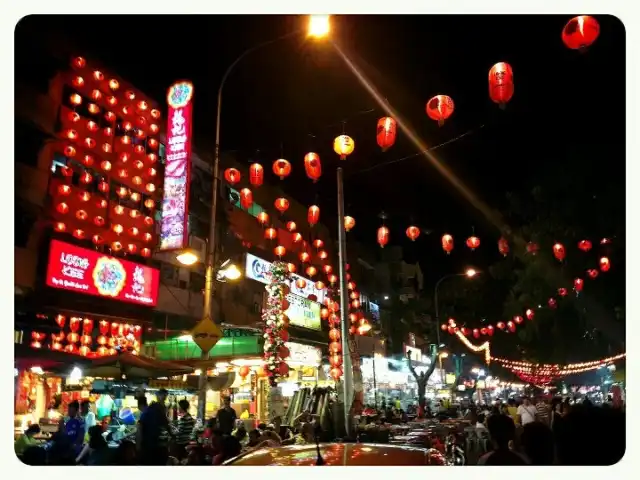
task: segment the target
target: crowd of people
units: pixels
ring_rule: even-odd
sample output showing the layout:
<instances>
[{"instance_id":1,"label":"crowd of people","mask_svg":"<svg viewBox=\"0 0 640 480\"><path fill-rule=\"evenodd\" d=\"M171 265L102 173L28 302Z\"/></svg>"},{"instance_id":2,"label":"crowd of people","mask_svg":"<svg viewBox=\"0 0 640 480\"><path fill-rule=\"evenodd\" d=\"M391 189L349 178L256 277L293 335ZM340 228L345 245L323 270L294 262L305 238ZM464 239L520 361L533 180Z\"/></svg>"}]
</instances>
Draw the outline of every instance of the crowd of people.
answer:
<instances>
[{"instance_id":1,"label":"crowd of people","mask_svg":"<svg viewBox=\"0 0 640 480\"><path fill-rule=\"evenodd\" d=\"M169 420L166 407L167 391L162 389L157 392L157 400L149 405L145 396L138 398L138 407L140 414L134 438L122 439L116 448L110 447L107 441L105 424L96 425L95 414L89 411L89 401L80 404L76 401L69 402L67 416L60 422L58 430L46 444L41 444L33 438L41 431L39 425L31 425L15 442L15 451L24 463L31 465L219 465L247 450L284 445L315 443L315 425L313 416L305 412L298 416L290 427L281 426L277 419L274 424L262 424L248 432L243 423L238 421L235 410L230 406L230 398L225 398L215 417L208 419L203 429L198 429L194 418L189 412L190 405L186 399L178 402L178 418L173 423Z\"/></svg>"}]
</instances>

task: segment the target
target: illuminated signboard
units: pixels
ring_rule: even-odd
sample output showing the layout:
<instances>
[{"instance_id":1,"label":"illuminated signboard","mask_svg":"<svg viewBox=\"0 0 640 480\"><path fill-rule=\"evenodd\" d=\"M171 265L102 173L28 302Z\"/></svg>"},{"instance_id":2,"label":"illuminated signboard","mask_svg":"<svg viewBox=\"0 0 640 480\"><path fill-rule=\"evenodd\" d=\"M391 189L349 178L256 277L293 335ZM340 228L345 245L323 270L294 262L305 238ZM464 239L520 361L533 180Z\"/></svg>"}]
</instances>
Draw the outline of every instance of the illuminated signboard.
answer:
<instances>
[{"instance_id":1,"label":"illuminated signboard","mask_svg":"<svg viewBox=\"0 0 640 480\"><path fill-rule=\"evenodd\" d=\"M373 302L369 302L369 309L371 316L371 318L375 321L380 321L380 312L379 305Z\"/></svg>"},{"instance_id":2,"label":"illuminated signboard","mask_svg":"<svg viewBox=\"0 0 640 480\"><path fill-rule=\"evenodd\" d=\"M290 325L316 330L321 330L321 307L318 303L293 294L288 294L286 298L289 302L290 306L285 313L290 321Z\"/></svg>"},{"instance_id":3,"label":"illuminated signboard","mask_svg":"<svg viewBox=\"0 0 640 480\"><path fill-rule=\"evenodd\" d=\"M189 187L191 164L190 160L192 127L192 109L193 85L187 81L175 82L169 89L167 97L168 107L168 123L166 139L166 151L164 185L162 204L162 218L160 228L160 237L159 248L164 251L184 248L188 246L188 215Z\"/></svg>"},{"instance_id":4,"label":"illuminated signboard","mask_svg":"<svg viewBox=\"0 0 640 480\"><path fill-rule=\"evenodd\" d=\"M322 352L320 348L315 347L294 342L285 342L285 346L289 349L290 355L286 362L290 365L294 363L306 366L316 366L320 365L322 358Z\"/></svg>"},{"instance_id":5,"label":"illuminated signboard","mask_svg":"<svg viewBox=\"0 0 640 480\"><path fill-rule=\"evenodd\" d=\"M421 349L409 346L410 345L405 345L405 355L410 354L410 357L412 361L421 362L423 356L422 353Z\"/></svg>"},{"instance_id":6,"label":"illuminated signboard","mask_svg":"<svg viewBox=\"0 0 640 480\"><path fill-rule=\"evenodd\" d=\"M317 297L317 302L322 303L325 297L325 289L319 290L315 288L315 282L307 278L302 277L296 274L291 274L290 292L296 295L305 298L312 294ZM246 260L245 277L249 278L268 285L267 275L272 263L251 254L246 254ZM304 288L300 288L294 283L299 279L303 279L306 284Z\"/></svg>"},{"instance_id":7,"label":"illuminated signboard","mask_svg":"<svg viewBox=\"0 0 640 480\"><path fill-rule=\"evenodd\" d=\"M53 239L50 246L50 251L46 277L46 285L55 288L85 294L109 298L120 301L149 306L155 306L157 302L159 283L159 270L149 267L113 257L95 251L82 248Z\"/></svg>"}]
</instances>

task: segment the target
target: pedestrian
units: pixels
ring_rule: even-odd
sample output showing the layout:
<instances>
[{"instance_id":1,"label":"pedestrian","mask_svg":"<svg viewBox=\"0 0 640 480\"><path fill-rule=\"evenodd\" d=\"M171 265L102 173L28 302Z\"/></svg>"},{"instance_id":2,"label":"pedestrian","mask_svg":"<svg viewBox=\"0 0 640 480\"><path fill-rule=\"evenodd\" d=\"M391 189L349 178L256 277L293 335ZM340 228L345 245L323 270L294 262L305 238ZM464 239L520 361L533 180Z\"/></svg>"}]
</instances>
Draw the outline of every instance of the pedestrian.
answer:
<instances>
[{"instance_id":1,"label":"pedestrian","mask_svg":"<svg viewBox=\"0 0 640 480\"><path fill-rule=\"evenodd\" d=\"M30 447L34 446L38 446L38 442L33 438L35 435L39 434L41 430L39 424L32 424L25 430L23 434L18 437L14 444L14 448L16 455L20 456Z\"/></svg>"},{"instance_id":2,"label":"pedestrian","mask_svg":"<svg viewBox=\"0 0 640 480\"><path fill-rule=\"evenodd\" d=\"M509 448L509 444L515 440L515 425L510 417L502 415L493 415L487 420L490 438L493 445L493 450L482 456L478 461L477 465L497 465L501 466L510 465L525 465L527 464L524 458Z\"/></svg>"},{"instance_id":3,"label":"pedestrian","mask_svg":"<svg viewBox=\"0 0 640 480\"><path fill-rule=\"evenodd\" d=\"M536 420L537 411L535 406L532 405L528 397L523 397L523 403L517 408L517 415L519 419L519 423L523 426Z\"/></svg>"},{"instance_id":4,"label":"pedestrian","mask_svg":"<svg viewBox=\"0 0 640 480\"><path fill-rule=\"evenodd\" d=\"M84 400L80 405L80 414L83 419L85 426L85 440L88 440L88 436L89 430L92 426L96 425L96 417L95 413L91 409L91 402L88 400Z\"/></svg>"},{"instance_id":5,"label":"pedestrian","mask_svg":"<svg viewBox=\"0 0 640 480\"><path fill-rule=\"evenodd\" d=\"M540 396L537 401L535 406L537 419L538 420L543 423L548 427L550 423L550 418L549 407L546 402L544 398Z\"/></svg>"},{"instance_id":6,"label":"pedestrian","mask_svg":"<svg viewBox=\"0 0 640 480\"><path fill-rule=\"evenodd\" d=\"M192 439L195 426L195 420L189 412L189 402L185 399L183 399L178 402L178 417L177 424L174 430L175 434L174 455L178 460L182 460L186 455L186 448Z\"/></svg>"},{"instance_id":7,"label":"pedestrian","mask_svg":"<svg viewBox=\"0 0 640 480\"><path fill-rule=\"evenodd\" d=\"M142 413L139 421L140 461L142 465L166 465L168 457L169 424L165 404L168 393L166 389L161 389L156 393L157 401L148 406Z\"/></svg>"},{"instance_id":8,"label":"pedestrian","mask_svg":"<svg viewBox=\"0 0 640 480\"><path fill-rule=\"evenodd\" d=\"M235 410L231 407L230 403L231 403L230 397L225 397L223 401L223 408L219 409L216 415L217 425L218 423L218 428L223 434L227 435L231 435L234 429L237 416Z\"/></svg>"},{"instance_id":9,"label":"pedestrian","mask_svg":"<svg viewBox=\"0 0 640 480\"><path fill-rule=\"evenodd\" d=\"M68 405L68 418L65 424L65 433L71 449L73 450L73 456L78 455L82 449L85 435L84 421L79 414L79 402L76 400L72 400Z\"/></svg>"},{"instance_id":10,"label":"pedestrian","mask_svg":"<svg viewBox=\"0 0 640 480\"><path fill-rule=\"evenodd\" d=\"M550 428L544 422L530 422L523 429L520 439L521 444L525 454L532 465L543 466L553 465L554 461L554 437Z\"/></svg>"},{"instance_id":11,"label":"pedestrian","mask_svg":"<svg viewBox=\"0 0 640 480\"><path fill-rule=\"evenodd\" d=\"M93 466L102 465L102 466L109 465L110 461L110 450L106 441L103 436L103 428L99 425L94 425L89 430L89 440L85 445L82 451L76 458L76 464L84 464Z\"/></svg>"}]
</instances>

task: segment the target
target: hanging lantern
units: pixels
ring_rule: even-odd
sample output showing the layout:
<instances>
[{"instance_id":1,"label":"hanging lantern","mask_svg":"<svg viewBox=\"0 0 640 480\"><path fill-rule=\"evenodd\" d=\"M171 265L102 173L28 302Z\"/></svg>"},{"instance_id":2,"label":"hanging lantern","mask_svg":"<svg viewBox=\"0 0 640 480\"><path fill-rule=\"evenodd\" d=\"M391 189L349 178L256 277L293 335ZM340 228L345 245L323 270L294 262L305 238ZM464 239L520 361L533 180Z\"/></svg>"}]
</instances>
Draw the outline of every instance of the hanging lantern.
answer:
<instances>
[{"instance_id":1,"label":"hanging lantern","mask_svg":"<svg viewBox=\"0 0 640 480\"><path fill-rule=\"evenodd\" d=\"M563 245L559 243L555 243L553 247L553 253L557 260L561 261L561 263L564 259L566 255L566 253L565 249Z\"/></svg>"},{"instance_id":2,"label":"hanging lantern","mask_svg":"<svg viewBox=\"0 0 640 480\"><path fill-rule=\"evenodd\" d=\"M355 222L356 223L354 218L350 216L345 216L344 219L344 227L346 232L348 232L355 226Z\"/></svg>"},{"instance_id":3,"label":"hanging lantern","mask_svg":"<svg viewBox=\"0 0 640 480\"><path fill-rule=\"evenodd\" d=\"M508 321L507 324L507 326L510 332L515 332L516 328L515 324L511 321Z\"/></svg>"},{"instance_id":4,"label":"hanging lantern","mask_svg":"<svg viewBox=\"0 0 640 480\"><path fill-rule=\"evenodd\" d=\"M287 263L287 269L289 272L290 273L295 273L297 269L295 265L296 264L291 263Z\"/></svg>"},{"instance_id":5,"label":"hanging lantern","mask_svg":"<svg viewBox=\"0 0 640 480\"><path fill-rule=\"evenodd\" d=\"M584 283L583 279L579 278L576 278L574 281L574 287L577 293L583 290Z\"/></svg>"},{"instance_id":6,"label":"hanging lantern","mask_svg":"<svg viewBox=\"0 0 640 480\"><path fill-rule=\"evenodd\" d=\"M611 242L611 240L610 239L605 237L601 239L600 244L603 245L610 244Z\"/></svg>"},{"instance_id":7,"label":"hanging lantern","mask_svg":"<svg viewBox=\"0 0 640 480\"><path fill-rule=\"evenodd\" d=\"M246 366L241 366L238 371L238 372L240 376L243 380L248 376L250 372L250 368L249 367L245 365Z\"/></svg>"},{"instance_id":8,"label":"hanging lantern","mask_svg":"<svg viewBox=\"0 0 640 480\"><path fill-rule=\"evenodd\" d=\"M562 32L562 40L567 47L573 50L583 50L589 47L598 38L600 31L599 24L595 18L585 15L572 18L565 26Z\"/></svg>"},{"instance_id":9,"label":"hanging lantern","mask_svg":"<svg viewBox=\"0 0 640 480\"><path fill-rule=\"evenodd\" d=\"M252 191L248 188L244 188L240 190L240 203L242 207L246 210L247 210L252 206L253 202L253 198Z\"/></svg>"},{"instance_id":10,"label":"hanging lantern","mask_svg":"<svg viewBox=\"0 0 640 480\"><path fill-rule=\"evenodd\" d=\"M387 150L394 145L396 137L397 127L396 121L390 117L383 117L378 120L377 127L377 131L376 136L378 145L382 148L383 152Z\"/></svg>"},{"instance_id":11,"label":"hanging lantern","mask_svg":"<svg viewBox=\"0 0 640 480\"><path fill-rule=\"evenodd\" d=\"M441 239L441 242L443 250L448 254L453 250L454 246L454 242L453 237L449 234L444 234Z\"/></svg>"},{"instance_id":12,"label":"hanging lantern","mask_svg":"<svg viewBox=\"0 0 640 480\"><path fill-rule=\"evenodd\" d=\"M479 329L476 328L472 330L474 338L476 338L476 339L480 337L480 333Z\"/></svg>"},{"instance_id":13,"label":"hanging lantern","mask_svg":"<svg viewBox=\"0 0 640 480\"><path fill-rule=\"evenodd\" d=\"M535 314L533 310L529 308L525 312L525 314L528 320L533 320Z\"/></svg>"},{"instance_id":14,"label":"hanging lantern","mask_svg":"<svg viewBox=\"0 0 640 480\"><path fill-rule=\"evenodd\" d=\"M562 297L566 296L567 294L568 293L566 288L562 287L558 289L558 294Z\"/></svg>"},{"instance_id":15,"label":"hanging lantern","mask_svg":"<svg viewBox=\"0 0 640 480\"><path fill-rule=\"evenodd\" d=\"M328 276L328 279L331 284L335 284L337 281L337 276L334 274L332 274Z\"/></svg>"},{"instance_id":16,"label":"hanging lantern","mask_svg":"<svg viewBox=\"0 0 640 480\"><path fill-rule=\"evenodd\" d=\"M412 241L414 241L418 238L420 234L420 229L415 226L411 226L407 228L406 233L407 237Z\"/></svg>"},{"instance_id":17,"label":"hanging lantern","mask_svg":"<svg viewBox=\"0 0 640 480\"><path fill-rule=\"evenodd\" d=\"M251 185L258 187L263 184L264 170L262 166L258 163L252 163L249 168L249 180Z\"/></svg>"},{"instance_id":18,"label":"hanging lantern","mask_svg":"<svg viewBox=\"0 0 640 480\"><path fill-rule=\"evenodd\" d=\"M347 285L349 291L350 290L355 290L356 286L355 282L349 281Z\"/></svg>"},{"instance_id":19,"label":"hanging lantern","mask_svg":"<svg viewBox=\"0 0 640 480\"><path fill-rule=\"evenodd\" d=\"M381 226L377 231L377 243L381 246L379 247L384 248L384 246L388 244L389 238L390 233L388 228L384 226Z\"/></svg>"},{"instance_id":20,"label":"hanging lantern","mask_svg":"<svg viewBox=\"0 0 640 480\"><path fill-rule=\"evenodd\" d=\"M326 260L328 257L328 253L326 251L322 250L318 252L318 258L322 260Z\"/></svg>"},{"instance_id":21,"label":"hanging lantern","mask_svg":"<svg viewBox=\"0 0 640 480\"><path fill-rule=\"evenodd\" d=\"M317 274L317 268L312 265L308 266L305 271L307 275L308 275L311 277L315 276L316 272Z\"/></svg>"},{"instance_id":22,"label":"hanging lantern","mask_svg":"<svg viewBox=\"0 0 640 480\"><path fill-rule=\"evenodd\" d=\"M533 242L528 242L527 246L526 247L527 253L532 255L536 255L539 249L539 247L537 243Z\"/></svg>"},{"instance_id":23,"label":"hanging lantern","mask_svg":"<svg viewBox=\"0 0 640 480\"><path fill-rule=\"evenodd\" d=\"M353 139L346 135L340 135L334 139L333 147L336 154L338 154L341 160L346 160L347 156L353 153L355 147L355 143Z\"/></svg>"},{"instance_id":24,"label":"hanging lantern","mask_svg":"<svg viewBox=\"0 0 640 480\"><path fill-rule=\"evenodd\" d=\"M322 239L315 239L312 244L316 249L322 248L324 245L324 243Z\"/></svg>"},{"instance_id":25,"label":"hanging lantern","mask_svg":"<svg viewBox=\"0 0 640 480\"><path fill-rule=\"evenodd\" d=\"M352 300L351 304L354 309L356 309L360 308L361 304L360 300L359 299L355 299L353 300Z\"/></svg>"},{"instance_id":26,"label":"hanging lantern","mask_svg":"<svg viewBox=\"0 0 640 480\"><path fill-rule=\"evenodd\" d=\"M315 284L315 288L318 290L323 290L325 288L325 284L321 281L317 281Z\"/></svg>"},{"instance_id":27,"label":"hanging lantern","mask_svg":"<svg viewBox=\"0 0 640 480\"><path fill-rule=\"evenodd\" d=\"M517 315L513 317L513 321L517 324L519 324L523 323L523 317L518 315Z\"/></svg>"},{"instance_id":28,"label":"hanging lantern","mask_svg":"<svg viewBox=\"0 0 640 480\"><path fill-rule=\"evenodd\" d=\"M505 323L501 321L497 323L497 326L500 330L504 330L505 326Z\"/></svg>"},{"instance_id":29,"label":"hanging lantern","mask_svg":"<svg viewBox=\"0 0 640 480\"><path fill-rule=\"evenodd\" d=\"M277 231L275 228L271 227L268 228L264 230L264 238L270 240L274 240L277 236Z\"/></svg>"},{"instance_id":30,"label":"hanging lantern","mask_svg":"<svg viewBox=\"0 0 640 480\"><path fill-rule=\"evenodd\" d=\"M286 253L286 248L282 246L278 246L274 248L274 253L277 257L282 258Z\"/></svg>"},{"instance_id":31,"label":"hanging lantern","mask_svg":"<svg viewBox=\"0 0 640 480\"><path fill-rule=\"evenodd\" d=\"M330 369L330 376L335 380L333 381L338 381L338 380L342 375L342 371L339 367L335 367Z\"/></svg>"},{"instance_id":32,"label":"hanging lantern","mask_svg":"<svg viewBox=\"0 0 640 480\"><path fill-rule=\"evenodd\" d=\"M314 225L318 223L319 219L320 212L320 208L315 205L313 205L309 207L308 212L308 220L309 224L313 227Z\"/></svg>"},{"instance_id":33,"label":"hanging lantern","mask_svg":"<svg viewBox=\"0 0 640 480\"><path fill-rule=\"evenodd\" d=\"M598 274L599 274L598 270L594 269L589 269L587 272L590 278L593 279L597 278Z\"/></svg>"},{"instance_id":34,"label":"hanging lantern","mask_svg":"<svg viewBox=\"0 0 640 480\"><path fill-rule=\"evenodd\" d=\"M241 179L241 175L240 171L234 168L227 168L224 172L224 177L226 181L232 185L234 185L238 183Z\"/></svg>"},{"instance_id":35,"label":"hanging lantern","mask_svg":"<svg viewBox=\"0 0 640 480\"><path fill-rule=\"evenodd\" d=\"M443 95L438 95L431 98L426 105L426 111L428 116L432 119L437 121L439 126L442 126L447 119L451 116L454 111L454 103L450 96Z\"/></svg>"},{"instance_id":36,"label":"hanging lantern","mask_svg":"<svg viewBox=\"0 0 640 480\"><path fill-rule=\"evenodd\" d=\"M324 265L323 268L324 273L328 275L332 273L333 269L334 268L330 265Z\"/></svg>"},{"instance_id":37,"label":"hanging lantern","mask_svg":"<svg viewBox=\"0 0 640 480\"><path fill-rule=\"evenodd\" d=\"M288 209L290 204L288 200L284 197L280 197L275 200L274 205L277 210L282 214Z\"/></svg>"},{"instance_id":38,"label":"hanging lantern","mask_svg":"<svg viewBox=\"0 0 640 480\"><path fill-rule=\"evenodd\" d=\"M508 101L509 102L513 95L514 91L514 83L512 67L507 62L498 62L489 70L489 97L503 109Z\"/></svg>"},{"instance_id":39,"label":"hanging lantern","mask_svg":"<svg viewBox=\"0 0 640 480\"><path fill-rule=\"evenodd\" d=\"M269 222L269 215L265 212L263 211L258 214L257 219L260 224L264 226L265 225Z\"/></svg>"},{"instance_id":40,"label":"hanging lantern","mask_svg":"<svg viewBox=\"0 0 640 480\"><path fill-rule=\"evenodd\" d=\"M302 241L302 237L301 233L297 232L294 232L292 236L292 242L295 243L299 243Z\"/></svg>"},{"instance_id":41,"label":"hanging lantern","mask_svg":"<svg viewBox=\"0 0 640 480\"><path fill-rule=\"evenodd\" d=\"M274 174L278 176L282 181L286 177L291 173L291 166L290 162L284 159L279 159L274 161L272 169L273 169Z\"/></svg>"},{"instance_id":42,"label":"hanging lantern","mask_svg":"<svg viewBox=\"0 0 640 480\"><path fill-rule=\"evenodd\" d=\"M549 298L548 303L549 308L554 309L557 307L557 303L555 299L553 298Z\"/></svg>"},{"instance_id":43,"label":"hanging lantern","mask_svg":"<svg viewBox=\"0 0 640 480\"><path fill-rule=\"evenodd\" d=\"M299 258L302 263L306 263L307 262L310 260L310 256L309 253L305 252L301 252L299 255Z\"/></svg>"},{"instance_id":44,"label":"hanging lantern","mask_svg":"<svg viewBox=\"0 0 640 480\"><path fill-rule=\"evenodd\" d=\"M484 327L480 329L480 334L484 336L485 335L487 335L487 328Z\"/></svg>"},{"instance_id":45,"label":"hanging lantern","mask_svg":"<svg viewBox=\"0 0 640 480\"><path fill-rule=\"evenodd\" d=\"M470 236L466 241L466 245L473 251L480 246L480 241L478 237L474 236Z\"/></svg>"},{"instance_id":46,"label":"hanging lantern","mask_svg":"<svg viewBox=\"0 0 640 480\"><path fill-rule=\"evenodd\" d=\"M310 152L305 155L304 160L305 169L307 176L315 182L320 178L322 172L320 158L318 154L313 152Z\"/></svg>"},{"instance_id":47,"label":"hanging lantern","mask_svg":"<svg viewBox=\"0 0 640 480\"><path fill-rule=\"evenodd\" d=\"M298 278L295 283L296 287L302 290L303 289L306 287L306 281L302 278Z\"/></svg>"},{"instance_id":48,"label":"hanging lantern","mask_svg":"<svg viewBox=\"0 0 640 480\"><path fill-rule=\"evenodd\" d=\"M600 270L603 272L608 272L610 269L610 260L607 258L609 257L601 257L599 261Z\"/></svg>"},{"instance_id":49,"label":"hanging lantern","mask_svg":"<svg viewBox=\"0 0 640 480\"><path fill-rule=\"evenodd\" d=\"M501 254L506 257L509 252L509 245L507 240L503 237L501 237L498 242L498 249Z\"/></svg>"},{"instance_id":50,"label":"hanging lantern","mask_svg":"<svg viewBox=\"0 0 640 480\"><path fill-rule=\"evenodd\" d=\"M578 248L584 252L588 252L592 247L592 242L588 240L585 239L578 242Z\"/></svg>"}]
</instances>

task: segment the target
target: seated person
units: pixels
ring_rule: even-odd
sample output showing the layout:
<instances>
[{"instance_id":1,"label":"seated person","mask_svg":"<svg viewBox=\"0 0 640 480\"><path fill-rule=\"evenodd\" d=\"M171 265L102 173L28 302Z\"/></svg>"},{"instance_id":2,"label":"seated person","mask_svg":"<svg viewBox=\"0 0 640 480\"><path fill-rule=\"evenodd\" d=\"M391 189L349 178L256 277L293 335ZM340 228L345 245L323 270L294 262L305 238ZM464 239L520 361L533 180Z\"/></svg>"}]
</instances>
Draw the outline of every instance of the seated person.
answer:
<instances>
[{"instance_id":1,"label":"seated person","mask_svg":"<svg viewBox=\"0 0 640 480\"><path fill-rule=\"evenodd\" d=\"M33 424L28 427L17 439L14 444L14 448L16 455L20 456L30 447L39 445L38 443L33 437L41 431L39 424Z\"/></svg>"}]
</instances>

